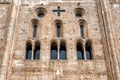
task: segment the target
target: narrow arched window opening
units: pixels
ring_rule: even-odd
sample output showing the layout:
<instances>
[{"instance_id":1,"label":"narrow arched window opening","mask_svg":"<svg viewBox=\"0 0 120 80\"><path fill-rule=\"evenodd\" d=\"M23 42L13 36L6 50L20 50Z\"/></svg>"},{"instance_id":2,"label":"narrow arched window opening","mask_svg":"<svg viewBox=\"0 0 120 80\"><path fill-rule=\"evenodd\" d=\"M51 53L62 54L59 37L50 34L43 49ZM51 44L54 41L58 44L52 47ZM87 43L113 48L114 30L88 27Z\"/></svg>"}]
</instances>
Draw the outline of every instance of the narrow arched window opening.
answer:
<instances>
[{"instance_id":1,"label":"narrow arched window opening","mask_svg":"<svg viewBox=\"0 0 120 80\"><path fill-rule=\"evenodd\" d=\"M82 44L81 43L77 43L77 59L79 60L83 60L84 58L84 52L82 46Z\"/></svg>"},{"instance_id":2,"label":"narrow arched window opening","mask_svg":"<svg viewBox=\"0 0 120 80\"><path fill-rule=\"evenodd\" d=\"M40 45L41 44L37 43L35 45L34 53L34 57L32 58L36 59L40 59Z\"/></svg>"},{"instance_id":3,"label":"narrow arched window opening","mask_svg":"<svg viewBox=\"0 0 120 80\"><path fill-rule=\"evenodd\" d=\"M26 59L31 59L32 57L32 47L31 43L27 43L26 46Z\"/></svg>"},{"instance_id":4,"label":"narrow arched window opening","mask_svg":"<svg viewBox=\"0 0 120 80\"><path fill-rule=\"evenodd\" d=\"M33 38L36 38L37 34L37 24L38 24L35 20L33 23Z\"/></svg>"},{"instance_id":5,"label":"narrow arched window opening","mask_svg":"<svg viewBox=\"0 0 120 80\"><path fill-rule=\"evenodd\" d=\"M61 24L59 23L56 24L57 30L57 37L61 37Z\"/></svg>"},{"instance_id":6,"label":"narrow arched window opening","mask_svg":"<svg viewBox=\"0 0 120 80\"><path fill-rule=\"evenodd\" d=\"M87 60L91 60L92 58L92 53L91 49L92 51L91 43L88 41L86 44L85 48L86 50L86 58Z\"/></svg>"},{"instance_id":7,"label":"narrow arched window opening","mask_svg":"<svg viewBox=\"0 0 120 80\"><path fill-rule=\"evenodd\" d=\"M51 45L51 59L54 60L58 59L58 54L57 43L53 42Z\"/></svg>"},{"instance_id":8,"label":"narrow arched window opening","mask_svg":"<svg viewBox=\"0 0 120 80\"><path fill-rule=\"evenodd\" d=\"M83 39L84 37L84 27L81 23L80 25L80 34Z\"/></svg>"},{"instance_id":9,"label":"narrow arched window opening","mask_svg":"<svg viewBox=\"0 0 120 80\"><path fill-rule=\"evenodd\" d=\"M66 44L63 42L61 42L60 47L60 59L63 60L67 59L66 50Z\"/></svg>"}]
</instances>

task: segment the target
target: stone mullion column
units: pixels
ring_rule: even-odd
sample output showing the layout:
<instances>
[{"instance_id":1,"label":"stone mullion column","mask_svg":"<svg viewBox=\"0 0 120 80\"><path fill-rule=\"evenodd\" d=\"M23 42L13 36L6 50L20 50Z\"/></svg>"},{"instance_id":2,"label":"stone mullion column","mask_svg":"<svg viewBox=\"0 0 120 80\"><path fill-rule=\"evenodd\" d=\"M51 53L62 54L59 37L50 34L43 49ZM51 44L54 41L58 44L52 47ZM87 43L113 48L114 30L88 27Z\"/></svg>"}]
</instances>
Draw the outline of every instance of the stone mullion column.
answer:
<instances>
[{"instance_id":1,"label":"stone mullion column","mask_svg":"<svg viewBox=\"0 0 120 80\"><path fill-rule=\"evenodd\" d=\"M112 20L113 22L110 9L110 2L107 0L99 0L101 5L99 6L101 6L101 10L103 23L103 26L104 30L103 28L104 31L106 43L104 45L106 44L107 51L104 52L106 52L105 55L106 59L106 63L108 71L108 76L109 80L119 80L119 75L116 73L119 73L119 69L117 59L115 45L113 33L114 33L112 26L113 28Z\"/></svg>"},{"instance_id":2,"label":"stone mullion column","mask_svg":"<svg viewBox=\"0 0 120 80\"><path fill-rule=\"evenodd\" d=\"M84 60L88 60L86 58L86 51L85 47L85 43L84 41L82 46L83 48Z\"/></svg>"},{"instance_id":3,"label":"stone mullion column","mask_svg":"<svg viewBox=\"0 0 120 80\"><path fill-rule=\"evenodd\" d=\"M12 60L13 51L14 41L15 43L14 39L15 35L14 37L15 29L16 19L18 15L17 15L19 7L18 9L18 6L19 2L20 1L16 0L14 1L10 4L11 6L11 10L10 14L11 14L9 18L9 25L6 27L8 27L7 40L4 54L3 58L2 69L1 73L0 80L10 80L11 76L11 67L12 63L10 62L12 62L11 58Z\"/></svg>"},{"instance_id":4,"label":"stone mullion column","mask_svg":"<svg viewBox=\"0 0 120 80\"><path fill-rule=\"evenodd\" d=\"M57 43L58 53L57 51L58 55L58 60L60 60L60 43L59 42Z\"/></svg>"},{"instance_id":5,"label":"stone mullion column","mask_svg":"<svg viewBox=\"0 0 120 80\"><path fill-rule=\"evenodd\" d=\"M31 60L34 60L34 53L35 45L33 40L32 45L32 55Z\"/></svg>"}]
</instances>

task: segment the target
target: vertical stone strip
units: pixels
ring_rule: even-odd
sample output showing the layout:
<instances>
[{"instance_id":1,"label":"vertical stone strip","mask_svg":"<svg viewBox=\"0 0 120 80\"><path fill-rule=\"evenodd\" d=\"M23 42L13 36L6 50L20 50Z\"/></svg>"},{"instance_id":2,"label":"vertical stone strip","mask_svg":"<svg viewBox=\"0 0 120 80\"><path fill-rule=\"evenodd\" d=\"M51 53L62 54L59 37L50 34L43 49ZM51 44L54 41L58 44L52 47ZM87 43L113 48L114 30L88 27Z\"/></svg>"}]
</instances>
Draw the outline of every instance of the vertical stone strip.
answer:
<instances>
[{"instance_id":1,"label":"vertical stone strip","mask_svg":"<svg viewBox=\"0 0 120 80\"><path fill-rule=\"evenodd\" d=\"M112 27L113 27L112 18L110 8L109 1L108 0L104 1L106 0L99 0L99 1L98 5L99 3L101 8L102 19L101 19L103 22L102 21L103 25L102 24L103 28L101 29L103 33L101 34L105 37L103 37L104 48L105 46L104 50L105 48L105 55L106 63L108 78L110 80L119 80L117 73L119 72L118 65L117 64L117 60L115 46L113 32L114 34L114 31Z\"/></svg>"},{"instance_id":2,"label":"vertical stone strip","mask_svg":"<svg viewBox=\"0 0 120 80\"><path fill-rule=\"evenodd\" d=\"M14 43L13 45L14 42L13 37L14 39L15 25L17 17L18 11L19 7L18 9L19 5L19 0L13 0L11 4L11 13L9 14L11 14L9 23L8 28L8 29L7 33L8 31L7 35L7 39L6 43L5 52L3 58L2 68L0 80L9 80L9 76L6 75L12 70L9 71L9 66L11 65L10 61L12 61L10 59L12 58L10 58L13 54L13 47Z\"/></svg>"}]
</instances>

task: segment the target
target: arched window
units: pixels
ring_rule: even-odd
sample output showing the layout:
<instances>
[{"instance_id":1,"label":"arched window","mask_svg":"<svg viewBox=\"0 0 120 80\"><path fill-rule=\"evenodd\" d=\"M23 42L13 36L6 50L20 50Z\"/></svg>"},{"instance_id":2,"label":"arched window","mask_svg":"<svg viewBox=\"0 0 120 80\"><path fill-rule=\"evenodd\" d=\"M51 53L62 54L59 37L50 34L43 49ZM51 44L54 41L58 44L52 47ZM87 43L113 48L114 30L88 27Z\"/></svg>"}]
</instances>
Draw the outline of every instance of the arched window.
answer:
<instances>
[{"instance_id":1,"label":"arched window","mask_svg":"<svg viewBox=\"0 0 120 80\"><path fill-rule=\"evenodd\" d=\"M63 37L63 28L62 21L60 20L56 20L55 23L55 36L58 37Z\"/></svg>"},{"instance_id":2,"label":"arched window","mask_svg":"<svg viewBox=\"0 0 120 80\"><path fill-rule=\"evenodd\" d=\"M38 23L35 19L35 21L33 21L33 38L36 38L37 34L37 27Z\"/></svg>"},{"instance_id":3,"label":"arched window","mask_svg":"<svg viewBox=\"0 0 120 80\"><path fill-rule=\"evenodd\" d=\"M80 37L83 38L87 37L87 24L85 20L81 19L80 21L79 19L79 27Z\"/></svg>"},{"instance_id":4,"label":"arched window","mask_svg":"<svg viewBox=\"0 0 120 80\"><path fill-rule=\"evenodd\" d=\"M33 58L36 59L40 59L40 44L41 43L37 42L35 43L34 56Z\"/></svg>"},{"instance_id":5,"label":"arched window","mask_svg":"<svg viewBox=\"0 0 120 80\"><path fill-rule=\"evenodd\" d=\"M87 41L85 46L86 52L86 59L88 60L92 59L92 50L91 52L92 48L91 45L92 45L90 41Z\"/></svg>"},{"instance_id":6,"label":"arched window","mask_svg":"<svg viewBox=\"0 0 120 80\"><path fill-rule=\"evenodd\" d=\"M76 48L77 46L77 59L79 60L83 60L84 58L84 53L83 49L82 44L81 42L78 42Z\"/></svg>"},{"instance_id":7,"label":"arched window","mask_svg":"<svg viewBox=\"0 0 120 80\"><path fill-rule=\"evenodd\" d=\"M66 50L66 44L63 42L61 42L60 47L60 59L63 60L67 59Z\"/></svg>"},{"instance_id":8,"label":"arched window","mask_svg":"<svg viewBox=\"0 0 120 80\"><path fill-rule=\"evenodd\" d=\"M84 38L84 27L81 23L80 25L80 33L82 38Z\"/></svg>"},{"instance_id":9,"label":"arched window","mask_svg":"<svg viewBox=\"0 0 120 80\"><path fill-rule=\"evenodd\" d=\"M57 43L53 42L52 42L51 47L51 59L54 60L58 59L58 54Z\"/></svg>"},{"instance_id":10,"label":"arched window","mask_svg":"<svg viewBox=\"0 0 120 80\"><path fill-rule=\"evenodd\" d=\"M61 24L60 23L56 23L57 31L57 37L61 37Z\"/></svg>"},{"instance_id":11,"label":"arched window","mask_svg":"<svg viewBox=\"0 0 120 80\"><path fill-rule=\"evenodd\" d=\"M26 59L31 59L32 57L32 45L29 41L26 45Z\"/></svg>"}]
</instances>

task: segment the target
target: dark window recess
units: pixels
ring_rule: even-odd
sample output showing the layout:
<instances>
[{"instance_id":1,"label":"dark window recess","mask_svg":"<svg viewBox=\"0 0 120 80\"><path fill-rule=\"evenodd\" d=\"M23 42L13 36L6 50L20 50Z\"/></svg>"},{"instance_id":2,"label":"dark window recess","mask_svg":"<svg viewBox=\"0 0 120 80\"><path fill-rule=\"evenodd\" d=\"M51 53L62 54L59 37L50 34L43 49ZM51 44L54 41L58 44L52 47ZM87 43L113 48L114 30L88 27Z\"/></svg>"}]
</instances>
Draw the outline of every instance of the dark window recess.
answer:
<instances>
[{"instance_id":1,"label":"dark window recess","mask_svg":"<svg viewBox=\"0 0 120 80\"><path fill-rule=\"evenodd\" d=\"M34 51L34 59L40 59L40 46L36 46L35 50Z\"/></svg>"},{"instance_id":2,"label":"dark window recess","mask_svg":"<svg viewBox=\"0 0 120 80\"><path fill-rule=\"evenodd\" d=\"M26 59L31 59L32 57L32 45L30 44L28 44L26 48Z\"/></svg>"},{"instance_id":3,"label":"dark window recess","mask_svg":"<svg viewBox=\"0 0 120 80\"><path fill-rule=\"evenodd\" d=\"M83 25L80 25L80 33L82 38L84 38L84 29Z\"/></svg>"},{"instance_id":4,"label":"dark window recess","mask_svg":"<svg viewBox=\"0 0 120 80\"><path fill-rule=\"evenodd\" d=\"M91 49L92 51L91 42L88 41L86 44L85 48L86 50L86 58L87 60L91 60L92 58L92 53Z\"/></svg>"},{"instance_id":5,"label":"dark window recess","mask_svg":"<svg viewBox=\"0 0 120 80\"><path fill-rule=\"evenodd\" d=\"M66 51L66 47L64 46L60 46L60 58L61 60L65 60L67 58Z\"/></svg>"},{"instance_id":6,"label":"dark window recess","mask_svg":"<svg viewBox=\"0 0 120 80\"><path fill-rule=\"evenodd\" d=\"M82 47L82 45L78 44L77 47L77 59L79 60L83 60L84 59L84 55Z\"/></svg>"},{"instance_id":7,"label":"dark window recess","mask_svg":"<svg viewBox=\"0 0 120 80\"><path fill-rule=\"evenodd\" d=\"M77 14L76 12L76 17L82 17L82 15L79 11Z\"/></svg>"},{"instance_id":8,"label":"dark window recess","mask_svg":"<svg viewBox=\"0 0 120 80\"><path fill-rule=\"evenodd\" d=\"M91 60L92 58L91 50L91 46L86 46L86 58L87 60Z\"/></svg>"},{"instance_id":9,"label":"dark window recess","mask_svg":"<svg viewBox=\"0 0 120 80\"><path fill-rule=\"evenodd\" d=\"M57 51L58 53L57 46L56 45L52 45L51 48L51 59L54 60L58 59L58 54Z\"/></svg>"},{"instance_id":10,"label":"dark window recess","mask_svg":"<svg viewBox=\"0 0 120 80\"><path fill-rule=\"evenodd\" d=\"M45 16L44 11L43 13L42 11L38 13L38 17L41 18Z\"/></svg>"},{"instance_id":11,"label":"dark window recess","mask_svg":"<svg viewBox=\"0 0 120 80\"><path fill-rule=\"evenodd\" d=\"M37 32L37 25L34 25L33 30L33 37L36 38Z\"/></svg>"},{"instance_id":12,"label":"dark window recess","mask_svg":"<svg viewBox=\"0 0 120 80\"><path fill-rule=\"evenodd\" d=\"M61 31L60 26L61 25L57 24L57 37L61 37Z\"/></svg>"}]
</instances>

